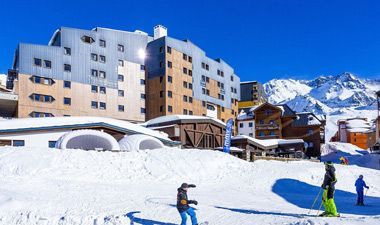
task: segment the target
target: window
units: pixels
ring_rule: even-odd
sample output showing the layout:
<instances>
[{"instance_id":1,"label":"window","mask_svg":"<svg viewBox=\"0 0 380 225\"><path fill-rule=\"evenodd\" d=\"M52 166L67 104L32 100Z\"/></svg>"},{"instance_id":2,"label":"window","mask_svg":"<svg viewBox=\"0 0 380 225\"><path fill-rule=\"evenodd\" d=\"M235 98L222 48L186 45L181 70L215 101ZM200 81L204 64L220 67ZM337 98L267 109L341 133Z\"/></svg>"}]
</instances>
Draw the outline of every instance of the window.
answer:
<instances>
[{"instance_id":1,"label":"window","mask_svg":"<svg viewBox=\"0 0 380 225\"><path fill-rule=\"evenodd\" d=\"M82 36L81 39L83 42L91 44L96 41L91 37L89 36L84 35L86 36Z\"/></svg>"},{"instance_id":2,"label":"window","mask_svg":"<svg viewBox=\"0 0 380 225\"><path fill-rule=\"evenodd\" d=\"M44 60L44 66L45 68L49 68L50 70L51 66L51 61L47 60Z\"/></svg>"},{"instance_id":3,"label":"window","mask_svg":"<svg viewBox=\"0 0 380 225\"><path fill-rule=\"evenodd\" d=\"M275 132L274 131L270 131L269 135L271 136L275 136Z\"/></svg>"},{"instance_id":4,"label":"window","mask_svg":"<svg viewBox=\"0 0 380 225\"><path fill-rule=\"evenodd\" d=\"M41 67L42 65L42 60L38 58L34 58L34 65L37 66Z\"/></svg>"},{"instance_id":5,"label":"window","mask_svg":"<svg viewBox=\"0 0 380 225\"><path fill-rule=\"evenodd\" d=\"M264 120L260 120L259 123L261 125L265 124L264 123Z\"/></svg>"},{"instance_id":6,"label":"window","mask_svg":"<svg viewBox=\"0 0 380 225\"><path fill-rule=\"evenodd\" d=\"M164 94L164 91L160 91L160 97L162 98Z\"/></svg>"},{"instance_id":7,"label":"window","mask_svg":"<svg viewBox=\"0 0 380 225\"><path fill-rule=\"evenodd\" d=\"M313 142L309 142L308 145L309 148L313 148L314 147L314 143ZM356 140L355 139L355 141L356 141Z\"/></svg>"},{"instance_id":8,"label":"window","mask_svg":"<svg viewBox=\"0 0 380 225\"><path fill-rule=\"evenodd\" d=\"M205 82L206 80L206 76L204 75L202 75L202 81Z\"/></svg>"},{"instance_id":9,"label":"window","mask_svg":"<svg viewBox=\"0 0 380 225\"><path fill-rule=\"evenodd\" d=\"M99 71L99 77L102 78L106 78L106 72L104 71Z\"/></svg>"},{"instance_id":10,"label":"window","mask_svg":"<svg viewBox=\"0 0 380 225\"><path fill-rule=\"evenodd\" d=\"M218 80L217 85L219 88L221 85L221 84Z\"/></svg>"},{"instance_id":11,"label":"window","mask_svg":"<svg viewBox=\"0 0 380 225\"><path fill-rule=\"evenodd\" d=\"M253 127L253 123L251 122L249 122L249 127Z\"/></svg>"},{"instance_id":12,"label":"window","mask_svg":"<svg viewBox=\"0 0 380 225\"><path fill-rule=\"evenodd\" d=\"M193 102L193 98L191 97L189 97L189 102L192 103Z\"/></svg>"},{"instance_id":13,"label":"window","mask_svg":"<svg viewBox=\"0 0 380 225\"><path fill-rule=\"evenodd\" d=\"M146 94L141 94L140 97L142 99L146 99Z\"/></svg>"},{"instance_id":14,"label":"window","mask_svg":"<svg viewBox=\"0 0 380 225\"><path fill-rule=\"evenodd\" d=\"M224 77L224 73L225 72L221 71L221 77Z\"/></svg>"},{"instance_id":15,"label":"window","mask_svg":"<svg viewBox=\"0 0 380 225\"><path fill-rule=\"evenodd\" d=\"M25 146L25 141L23 140L13 140L13 144L12 145L16 147Z\"/></svg>"},{"instance_id":16,"label":"window","mask_svg":"<svg viewBox=\"0 0 380 225\"><path fill-rule=\"evenodd\" d=\"M70 90L71 86L71 81L64 81L64 88L69 88Z\"/></svg>"},{"instance_id":17,"label":"window","mask_svg":"<svg viewBox=\"0 0 380 225\"><path fill-rule=\"evenodd\" d=\"M188 86L191 91L193 87L192 83L189 83Z\"/></svg>"},{"instance_id":18,"label":"window","mask_svg":"<svg viewBox=\"0 0 380 225\"><path fill-rule=\"evenodd\" d=\"M234 77L232 75L230 79L232 80L230 81L234 81Z\"/></svg>"},{"instance_id":19,"label":"window","mask_svg":"<svg viewBox=\"0 0 380 225\"><path fill-rule=\"evenodd\" d=\"M264 132L262 131L260 131L258 136L262 136L260 137L265 136Z\"/></svg>"},{"instance_id":20,"label":"window","mask_svg":"<svg viewBox=\"0 0 380 225\"><path fill-rule=\"evenodd\" d=\"M144 108L140 108L140 112L141 114L145 114L146 113L146 109Z\"/></svg>"},{"instance_id":21,"label":"window","mask_svg":"<svg viewBox=\"0 0 380 225\"><path fill-rule=\"evenodd\" d=\"M124 110L124 105L118 105L118 111L120 112L124 112L125 108Z\"/></svg>"},{"instance_id":22,"label":"window","mask_svg":"<svg viewBox=\"0 0 380 225\"><path fill-rule=\"evenodd\" d=\"M91 76L96 77L98 77L98 71L93 69L91 71Z\"/></svg>"},{"instance_id":23,"label":"window","mask_svg":"<svg viewBox=\"0 0 380 225\"><path fill-rule=\"evenodd\" d=\"M119 59L118 61L118 65L122 67L124 67L124 61Z\"/></svg>"},{"instance_id":24,"label":"window","mask_svg":"<svg viewBox=\"0 0 380 225\"><path fill-rule=\"evenodd\" d=\"M168 112L172 112L173 110L172 111L172 106L170 105L168 105Z\"/></svg>"},{"instance_id":25,"label":"window","mask_svg":"<svg viewBox=\"0 0 380 225\"><path fill-rule=\"evenodd\" d=\"M186 115L188 114L188 110L187 109L183 109L183 114Z\"/></svg>"},{"instance_id":26,"label":"window","mask_svg":"<svg viewBox=\"0 0 380 225\"><path fill-rule=\"evenodd\" d=\"M71 105L71 98L64 97L64 105Z\"/></svg>"},{"instance_id":27,"label":"window","mask_svg":"<svg viewBox=\"0 0 380 225\"><path fill-rule=\"evenodd\" d=\"M187 68L184 67L183 69L183 73L186 74L187 74L187 70L188 72Z\"/></svg>"},{"instance_id":28,"label":"window","mask_svg":"<svg viewBox=\"0 0 380 225\"><path fill-rule=\"evenodd\" d=\"M171 98L172 98L172 91L168 91L168 97Z\"/></svg>"},{"instance_id":29,"label":"window","mask_svg":"<svg viewBox=\"0 0 380 225\"><path fill-rule=\"evenodd\" d=\"M192 57L190 56L188 56L188 62L192 63Z\"/></svg>"},{"instance_id":30,"label":"window","mask_svg":"<svg viewBox=\"0 0 380 225\"><path fill-rule=\"evenodd\" d=\"M171 83L172 83L172 77L170 76L168 76L168 82Z\"/></svg>"},{"instance_id":31,"label":"window","mask_svg":"<svg viewBox=\"0 0 380 225\"><path fill-rule=\"evenodd\" d=\"M106 103L104 102L100 102L99 105L99 109L104 110L106 109Z\"/></svg>"},{"instance_id":32,"label":"window","mask_svg":"<svg viewBox=\"0 0 380 225\"><path fill-rule=\"evenodd\" d=\"M253 137L253 133L249 133L249 136L252 137Z\"/></svg>"},{"instance_id":33,"label":"window","mask_svg":"<svg viewBox=\"0 0 380 225\"><path fill-rule=\"evenodd\" d=\"M99 61L103 63L107 62L106 61L106 56L102 55L99 55Z\"/></svg>"},{"instance_id":34,"label":"window","mask_svg":"<svg viewBox=\"0 0 380 225\"><path fill-rule=\"evenodd\" d=\"M172 62L170 61L168 61L168 68L172 68Z\"/></svg>"},{"instance_id":35,"label":"window","mask_svg":"<svg viewBox=\"0 0 380 225\"><path fill-rule=\"evenodd\" d=\"M69 64L64 64L64 71L67 72L71 72L71 65Z\"/></svg>"},{"instance_id":36,"label":"window","mask_svg":"<svg viewBox=\"0 0 380 225\"><path fill-rule=\"evenodd\" d=\"M209 83L210 82L210 78L208 77L206 77L206 82Z\"/></svg>"},{"instance_id":37,"label":"window","mask_svg":"<svg viewBox=\"0 0 380 225\"><path fill-rule=\"evenodd\" d=\"M162 46L159 48L159 52L162 53L163 53L163 51L164 47Z\"/></svg>"},{"instance_id":38,"label":"window","mask_svg":"<svg viewBox=\"0 0 380 225\"><path fill-rule=\"evenodd\" d=\"M145 69L145 65L140 65L140 70L144 71Z\"/></svg>"},{"instance_id":39,"label":"window","mask_svg":"<svg viewBox=\"0 0 380 225\"><path fill-rule=\"evenodd\" d=\"M124 90L118 90L118 96L123 97L124 97Z\"/></svg>"},{"instance_id":40,"label":"window","mask_svg":"<svg viewBox=\"0 0 380 225\"><path fill-rule=\"evenodd\" d=\"M183 101L186 102L188 102L188 97L184 95L183 97Z\"/></svg>"},{"instance_id":41,"label":"window","mask_svg":"<svg viewBox=\"0 0 380 225\"><path fill-rule=\"evenodd\" d=\"M141 85L145 85L146 83L145 79L140 79L140 83Z\"/></svg>"},{"instance_id":42,"label":"window","mask_svg":"<svg viewBox=\"0 0 380 225\"><path fill-rule=\"evenodd\" d=\"M221 83L221 89L224 90L224 83Z\"/></svg>"},{"instance_id":43,"label":"window","mask_svg":"<svg viewBox=\"0 0 380 225\"><path fill-rule=\"evenodd\" d=\"M171 47L167 46L167 53L171 54Z\"/></svg>"},{"instance_id":44,"label":"window","mask_svg":"<svg viewBox=\"0 0 380 225\"><path fill-rule=\"evenodd\" d=\"M31 118L32 117L53 117L55 116L51 113L37 112L34 111L29 114Z\"/></svg>"},{"instance_id":45,"label":"window","mask_svg":"<svg viewBox=\"0 0 380 225\"><path fill-rule=\"evenodd\" d=\"M183 87L186 88L188 87L188 83L185 81L183 81Z\"/></svg>"},{"instance_id":46,"label":"window","mask_svg":"<svg viewBox=\"0 0 380 225\"><path fill-rule=\"evenodd\" d=\"M243 128L244 126L243 122L242 124L241 122L239 125L240 128Z\"/></svg>"},{"instance_id":47,"label":"window","mask_svg":"<svg viewBox=\"0 0 380 225\"><path fill-rule=\"evenodd\" d=\"M101 39L99 41L99 46L102 47L106 47L106 41Z\"/></svg>"},{"instance_id":48,"label":"window","mask_svg":"<svg viewBox=\"0 0 380 225\"><path fill-rule=\"evenodd\" d=\"M232 88L234 87L231 87L231 91L232 93L234 89Z\"/></svg>"},{"instance_id":49,"label":"window","mask_svg":"<svg viewBox=\"0 0 380 225\"><path fill-rule=\"evenodd\" d=\"M206 89L204 88L202 88L202 94L206 94Z\"/></svg>"},{"instance_id":50,"label":"window","mask_svg":"<svg viewBox=\"0 0 380 225\"><path fill-rule=\"evenodd\" d=\"M124 52L124 46L120 44L118 44L117 49L119 52Z\"/></svg>"},{"instance_id":51,"label":"window","mask_svg":"<svg viewBox=\"0 0 380 225\"><path fill-rule=\"evenodd\" d=\"M192 76L192 70L188 70L188 75L191 76Z\"/></svg>"},{"instance_id":52,"label":"window","mask_svg":"<svg viewBox=\"0 0 380 225\"><path fill-rule=\"evenodd\" d=\"M33 101L42 102L47 102L51 103L51 102L55 101L54 97L53 97L49 95L45 95L33 93L34 94L32 94L29 96L31 100L32 99Z\"/></svg>"},{"instance_id":53,"label":"window","mask_svg":"<svg viewBox=\"0 0 380 225\"><path fill-rule=\"evenodd\" d=\"M91 101L91 108L96 109L98 108L98 102L96 101Z\"/></svg>"},{"instance_id":54,"label":"window","mask_svg":"<svg viewBox=\"0 0 380 225\"><path fill-rule=\"evenodd\" d=\"M106 94L106 87L100 87L99 90L100 93L102 94Z\"/></svg>"},{"instance_id":55,"label":"window","mask_svg":"<svg viewBox=\"0 0 380 225\"><path fill-rule=\"evenodd\" d=\"M265 110L265 114L267 115L271 115L273 112L274 111L267 109L269 110Z\"/></svg>"},{"instance_id":56,"label":"window","mask_svg":"<svg viewBox=\"0 0 380 225\"><path fill-rule=\"evenodd\" d=\"M202 106L205 107L206 107L206 102L204 101L202 101Z\"/></svg>"},{"instance_id":57,"label":"window","mask_svg":"<svg viewBox=\"0 0 380 225\"><path fill-rule=\"evenodd\" d=\"M206 69L208 72L209 68L209 65L207 63L206 65Z\"/></svg>"},{"instance_id":58,"label":"window","mask_svg":"<svg viewBox=\"0 0 380 225\"><path fill-rule=\"evenodd\" d=\"M31 76L30 79L33 83L42 84L48 85L52 85L56 82L53 79L49 78L42 77L38 76Z\"/></svg>"},{"instance_id":59,"label":"window","mask_svg":"<svg viewBox=\"0 0 380 225\"><path fill-rule=\"evenodd\" d=\"M92 85L91 86L91 92L96 93L98 92L98 86Z\"/></svg>"},{"instance_id":60,"label":"window","mask_svg":"<svg viewBox=\"0 0 380 225\"><path fill-rule=\"evenodd\" d=\"M161 84L163 80L163 76L160 76L160 82Z\"/></svg>"},{"instance_id":61,"label":"window","mask_svg":"<svg viewBox=\"0 0 380 225\"><path fill-rule=\"evenodd\" d=\"M98 61L98 55L93 53L91 53L91 59L94 61Z\"/></svg>"},{"instance_id":62,"label":"window","mask_svg":"<svg viewBox=\"0 0 380 225\"><path fill-rule=\"evenodd\" d=\"M231 99L231 103L234 103L234 99L232 97Z\"/></svg>"},{"instance_id":63,"label":"window","mask_svg":"<svg viewBox=\"0 0 380 225\"><path fill-rule=\"evenodd\" d=\"M120 74L118 74L118 81L123 82L124 80L124 76Z\"/></svg>"},{"instance_id":64,"label":"window","mask_svg":"<svg viewBox=\"0 0 380 225\"><path fill-rule=\"evenodd\" d=\"M71 55L71 48L65 47L64 48L64 54L67 55Z\"/></svg>"},{"instance_id":65,"label":"window","mask_svg":"<svg viewBox=\"0 0 380 225\"><path fill-rule=\"evenodd\" d=\"M208 89L206 89L206 95L210 96L208 95L210 95L210 90Z\"/></svg>"},{"instance_id":66,"label":"window","mask_svg":"<svg viewBox=\"0 0 380 225\"><path fill-rule=\"evenodd\" d=\"M48 141L48 147L51 148L55 148L56 144L57 141Z\"/></svg>"},{"instance_id":67,"label":"window","mask_svg":"<svg viewBox=\"0 0 380 225\"><path fill-rule=\"evenodd\" d=\"M189 113L189 115L193 115L193 111L190 110Z\"/></svg>"},{"instance_id":68,"label":"window","mask_svg":"<svg viewBox=\"0 0 380 225\"><path fill-rule=\"evenodd\" d=\"M313 134L313 130L312 129L308 129L307 133L308 135L312 135Z\"/></svg>"},{"instance_id":69,"label":"window","mask_svg":"<svg viewBox=\"0 0 380 225\"><path fill-rule=\"evenodd\" d=\"M163 68L163 62L161 60L160 63L159 67L162 68Z\"/></svg>"},{"instance_id":70,"label":"window","mask_svg":"<svg viewBox=\"0 0 380 225\"><path fill-rule=\"evenodd\" d=\"M161 105L160 108L160 112L163 112L164 106Z\"/></svg>"},{"instance_id":71,"label":"window","mask_svg":"<svg viewBox=\"0 0 380 225\"><path fill-rule=\"evenodd\" d=\"M186 60L188 59L186 58L188 58L186 54L183 53L183 59Z\"/></svg>"},{"instance_id":72,"label":"window","mask_svg":"<svg viewBox=\"0 0 380 225\"><path fill-rule=\"evenodd\" d=\"M223 108L222 106L222 112L226 111L225 110L224 106Z\"/></svg>"},{"instance_id":73,"label":"window","mask_svg":"<svg viewBox=\"0 0 380 225\"><path fill-rule=\"evenodd\" d=\"M220 71L221 72L218 68L217 73L217 75L220 75Z\"/></svg>"},{"instance_id":74,"label":"window","mask_svg":"<svg viewBox=\"0 0 380 225\"><path fill-rule=\"evenodd\" d=\"M205 69L206 67L206 65L203 61L202 63L202 68Z\"/></svg>"}]
</instances>

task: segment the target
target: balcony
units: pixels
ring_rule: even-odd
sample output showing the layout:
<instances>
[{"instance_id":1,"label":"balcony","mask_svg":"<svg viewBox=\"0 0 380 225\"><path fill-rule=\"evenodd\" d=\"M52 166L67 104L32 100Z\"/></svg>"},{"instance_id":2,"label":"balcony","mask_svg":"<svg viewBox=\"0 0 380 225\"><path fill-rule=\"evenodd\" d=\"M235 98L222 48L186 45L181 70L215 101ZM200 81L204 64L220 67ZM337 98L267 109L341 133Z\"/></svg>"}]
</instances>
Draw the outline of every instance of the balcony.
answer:
<instances>
[{"instance_id":1,"label":"balcony","mask_svg":"<svg viewBox=\"0 0 380 225\"><path fill-rule=\"evenodd\" d=\"M279 129L279 125L275 124L257 124L256 126L256 130L275 130Z\"/></svg>"}]
</instances>

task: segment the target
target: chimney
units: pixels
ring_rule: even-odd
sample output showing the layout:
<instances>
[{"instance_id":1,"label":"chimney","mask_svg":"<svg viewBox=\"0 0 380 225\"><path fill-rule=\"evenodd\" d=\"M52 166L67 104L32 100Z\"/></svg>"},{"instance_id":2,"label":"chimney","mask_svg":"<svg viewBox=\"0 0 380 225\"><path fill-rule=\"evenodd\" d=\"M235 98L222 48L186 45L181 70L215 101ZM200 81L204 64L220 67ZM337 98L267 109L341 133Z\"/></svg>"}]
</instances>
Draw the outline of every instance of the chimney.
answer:
<instances>
[{"instance_id":1,"label":"chimney","mask_svg":"<svg viewBox=\"0 0 380 225\"><path fill-rule=\"evenodd\" d=\"M162 37L167 36L167 28L161 25L156 25L154 28L154 40L155 40Z\"/></svg>"}]
</instances>

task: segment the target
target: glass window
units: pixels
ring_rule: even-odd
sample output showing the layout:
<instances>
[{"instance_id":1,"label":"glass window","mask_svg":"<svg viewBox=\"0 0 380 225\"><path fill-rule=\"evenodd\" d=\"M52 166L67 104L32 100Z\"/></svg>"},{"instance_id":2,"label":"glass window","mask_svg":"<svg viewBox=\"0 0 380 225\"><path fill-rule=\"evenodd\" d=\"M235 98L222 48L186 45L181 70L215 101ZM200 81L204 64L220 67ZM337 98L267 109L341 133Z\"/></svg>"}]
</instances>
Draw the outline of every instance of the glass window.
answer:
<instances>
[{"instance_id":1,"label":"glass window","mask_svg":"<svg viewBox=\"0 0 380 225\"><path fill-rule=\"evenodd\" d=\"M168 76L168 82L171 83L172 83L172 77L170 76Z\"/></svg>"},{"instance_id":2,"label":"glass window","mask_svg":"<svg viewBox=\"0 0 380 225\"><path fill-rule=\"evenodd\" d=\"M183 87L186 88L188 87L188 83L185 81L183 81Z\"/></svg>"},{"instance_id":3,"label":"glass window","mask_svg":"<svg viewBox=\"0 0 380 225\"><path fill-rule=\"evenodd\" d=\"M99 105L99 109L105 110L106 108L106 103L104 102L100 102Z\"/></svg>"},{"instance_id":4,"label":"glass window","mask_svg":"<svg viewBox=\"0 0 380 225\"><path fill-rule=\"evenodd\" d=\"M64 64L64 71L67 72L71 72L71 65L69 64Z\"/></svg>"},{"instance_id":5,"label":"glass window","mask_svg":"<svg viewBox=\"0 0 380 225\"><path fill-rule=\"evenodd\" d=\"M193 98L191 97L189 97L189 102L192 103L193 102Z\"/></svg>"},{"instance_id":6,"label":"glass window","mask_svg":"<svg viewBox=\"0 0 380 225\"><path fill-rule=\"evenodd\" d=\"M251 122L249 122L249 127L253 127L253 123Z\"/></svg>"},{"instance_id":7,"label":"glass window","mask_svg":"<svg viewBox=\"0 0 380 225\"><path fill-rule=\"evenodd\" d=\"M51 68L51 61L47 60L44 60L44 67L47 68Z\"/></svg>"},{"instance_id":8,"label":"glass window","mask_svg":"<svg viewBox=\"0 0 380 225\"><path fill-rule=\"evenodd\" d=\"M20 147L21 146L25 146L25 141L23 140L13 140L13 146Z\"/></svg>"},{"instance_id":9,"label":"glass window","mask_svg":"<svg viewBox=\"0 0 380 225\"><path fill-rule=\"evenodd\" d=\"M98 108L98 102L96 101L91 101L91 108L96 109Z\"/></svg>"},{"instance_id":10,"label":"glass window","mask_svg":"<svg viewBox=\"0 0 380 225\"><path fill-rule=\"evenodd\" d=\"M145 69L145 65L140 65L140 70L144 71Z\"/></svg>"},{"instance_id":11,"label":"glass window","mask_svg":"<svg viewBox=\"0 0 380 225\"><path fill-rule=\"evenodd\" d=\"M313 134L313 130L312 129L308 129L307 133L308 135L312 135Z\"/></svg>"},{"instance_id":12,"label":"glass window","mask_svg":"<svg viewBox=\"0 0 380 225\"><path fill-rule=\"evenodd\" d=\"M234 77L232 75L231 77L231 81L234 81Z\"/></svg>"},{"instance_id":13,"label":"glass window","mask_svg":"<svg viewBox=\"0 0 380 225\"><path fill-rule=\"evenodd\" d=\"M188 59L186 58L188 58L186 54L183 53L183 59L186 60Z\"/></svg>"},{"instance_id":14,"label":"glass window","mask_svg":"<svg viewBox=\"0 0 380 225\"><path fill-rule=\"evenodd\" d=\"M118 105L118 111L120 112L124 112L124 105Z\"/></svg>"},{"instance_id":15,"label":"glass window","mask_svg":"<svg viewBox=\"0 0 380 225\"><path fill-rule=\"evenodd\" d=\"M141 85L145 85L146 83L145 84L145 79L140 79L140 83Z\"/></svg>"},{"instance_id":16,"label":"glass window","mask_svg":"<svg viewBox=\"0 0 380 225\"><path fill-rule=\"evenodd\" d=\"M124 61L119 59L118 61L118 65L122 67L124 67Z\"/></svg>"},{"instance_id":17,"label":"glass window","mask_svg":"<svg viewBox=\"0 0 380 225\"><path fill-rule=\"evenodd\" d=\"M188 102L188 98L185 94L183 97L183 101L186 102Z\"/></svg>"},{"instance_id":18,"label":"glass window","mask_svg":"<svg viewBox=\"0 0 380 225\"><path fill-rule=\"evenodd\" d=\"M98 86L92 85L91 88L91 92L96 93L98 92Z\"/></svg>"},{"instance_id":19,"label":"glass window","mask_svg":"<svg viewBox=\"0 0 380 225\"><path fill-rule=\"evenodd\" d=\"M42 65L42 60L38 58L34 58L34 65L37 66L42 66L41 63Z\"/></svg>"},{"instance_id":20,"label":"glass window","mask_svg":"<svg viewBox=\"0 0 380 225\"><path fill-rule=\"evenodd\" d=\"M146 99L146 94L141 94L141 99Z\"/></svg>"},{"instance_id":21,"label":"glass window","mask_svg":"<svg viewBox=\"0 0 380 225\"><path fill-rule=\"evenodd\" d=\"M140 108L140 110L141 114L145 114L146 113L146 109L144 108Z\"/></svg>"},{"instance_id":22,"label":"glass window","mask_svg":"<svg viewBox=\"0 0 380 225\"><path fill-rule=\"evenodd\" d=\"M191 91L193 87L192 83L189 83L188 86L190 90L191 88Z\"/></svg>"},{"instance_id":23,"label":"glass window","mask_svg":"<svg viewBox=\"0 0 380 225\"><path fill-rule=\"evenodd\" d=\"M41 83L41 77L36 76L35 78L34 76L34 82L37 83Z\"/></svg>"},{"instance_id":24,"label":"glass window","mask_svg":"<svg viewBox=\"0 0 380 225\"><path fill-rule=\"evenodd\" d=\"M71 105L71 98L64 97L64 105Z\"/></svg>"},{"instance_id":25,"label":"glass window","mask_svg":"<svg viewBox=\"0 0 380 225\"><path fill-rule=\"evenodd\" d=\"M159 49L159 52L162 53L163 53L163 47L162 45Z\"/></svg>"},{"instance_id":26,"label":"glass window","mask_svg":"<svg viewBox=\"0 0 380 225\"><path fill-rule=\"evenodd\" d=\"M160 112L163 112L164 106L161 105L160 108Z\"/></svg>"},{"instance_id":27,"label":"glass window","mask_svg":"<svg viewBox=\"0 0 380 225\"><path fill-rule=\"evenodd\" d=\"M106 47L106 41L101 39L99 41L99 46L102 47Z\"/></svg>"},{"instance_id":28,"label":"glass window","mask_svg":"<svg viewBox=\"0 0 380 225\"><path fill-rule=\"evenodd\" d=\"M121 52L124 52L124 46L120 44L118 44L117 50Z\"/></svg>"},{"instance_id":29,"label":"glass window","mask_svg":"<svg viewBox=\"0 0 380 225\"><path fill-rule=\"evenodd\" d=\"M186 109L184 109L183 112L184 115L187 115L188 114L188 110Z\"/></svg>"},{"instance_id":30,"label":"glass window","mask_svg":"<svg viewBox=\"0 0 380 225\"><path fill-rule=\"evenodd\" d=\"M188 72L187 68L183 67L183 73L186 74L187 74L187 70Z\"/></svg>"},{"instance_id":31,"label":"glass window","mask_svg":"<svg viewBox=\"0 0 380 225\"><path fill-rule=\"evenodd\" d=\"M168 112L172 112L173 110L172 111L172 106L170 105L168 105Z\"/></svg>"},{"instance_id":32,"label":"glass window","mask_svg":"<svg viewBox=\"0 0 380 225\"><path fill-rule=\"evenodd\" d=\"M70 90L71 86L71 81L64 81L64 88L69 88Z\"/></svg>"},{"instance_id":33,"label":"glass window","mask_svg":"<svg viewBox=\"0 0 380 225\"><path fill-rule=\"evenodd\" d=\"M124 97L124 90L118 90L118 96L123 97Z\"/></svg>"},{"instance_id":34,"label":"glass window","mask_svg":"<svg viewBox=\"0 0 380 225\"><path fill-rule=\"evenodd\" d=\"M239 125L240 128L243 128L244 126L243 122L242 124L241 122Z\"/></svg>"},{"instance_id":35,"label":"glass window","mask_svg":"<svg viewBox=\"0 0 380 225\"><path fill-rule=\"evenodd\" d=\"M253 137L253 133L249 133L249 136L252 137Z\"/></svg>"},{"instance_id":36,"label":"glass window","mask_svg":"<svg viewBox=\"0 0 380 225\"><path fill-rule=\"evenodd\" d=\"M100 87L99 90L100 93L102 94L106 94L106 87Z\"/></svg>"},{"instance_id":37,"label":"glass window","mask_svg":"<svg viewBox=\"0 0 380 225\"><path fill-rule=\"evenodd\" d=\"M64 54L67 55L71 55L71 48L65 47L64 48Z\"/></svg>"},{"instance_id":38,"label":"glass window","mask_svg":"<svg viewBox=\"0 0 380 225\"><path fill-rule=\"evenodd\" d=\"M168 67L171 68L172 68L172 62L170 61L168 61Z\"/></svg>"},{"instance_id":39,"label":"glass window","mask_svg":"<svg viewBox=\"0 0 380 225\"><path fill-rule=\"evenodd\" d=\"M171 47L167 46L167 53L171 54Z\"/></svg>"},{"instance_id":40,"label":"glass window","mask_svg":"<svg viewBox=\"0 0 380 225\"><path fill-rule=\"evenodd\" d=\"M48 147L51 148L55 148L56 144L57 141L48 141Z\"/></svg>"},{"instance_id":41,"label":"glass window","mask_svg":"<svg viewBox=\"0 0 380 225\"><path fill-rule=\"evenodd\" d=\"M99 71L99 77L102 78L106 78L106 72L104 71Z\"/></svg>"},{"instance_id":42,"label":"glass window","mask_svg":"<svg viewBox=\"0 0 380 225\"><path fill-rule=\"evenodd\" d=\"M96 77L98 77L98 71L93 69L91 71L91 76Z\"/></svg>"},{"instance_id":43,"label":"glass window","mask_svg":"<svg viewBox=\"0 0 380 225\"><path fill-rule=\"evenodd\" d=\"M91 53L91 59L94 61L98 61L98 55L93 53Z\"/></svg>"},{"instance_id":44,"label":"glass window","mask_svg":"<svg viewBox=\"0 0 380 225\"><path fill-rule=\"evenodd\" d=\"M192 76L192 70L188 70L188 75L191 76Z\"/></svg>"},{"instance_id":45,"label":"glass window","mask_svg":"<svg viewBox=\"0 0 380 225\"><path fill-rule=\"evenodd\" d=\"M192 63L192 57L190 55L188 58L188 62Z\"/></svg>"},{"instance_id":46,"label":"glass window","mask_svg":"<svg viewBox=\"0 0 380 225\"><path fill-rule=\"evenodd\" d=\"M118 76L118 81L123 82L124 80L124 76L120 74Z\"/></svg>"},{"instance_id":47,"label":"glass window","mask_svg":"<svg viewBox=\"0 0 380 225\"><path fill-rule=\"evenodd\" d=\"M172 91L168 91L168 97L171 98L172 98Z\"/></svg>"},{"instance_id":48,"label":"glass window","mask_svg":"<svg viewBox=\"0 0 380 225\"><path fill-rule=\"evenodd\" d=\"M260 131L259 134L259 136L265 136L264 132L262 131Z\"/></svg>"},{"instance_id":49,"label":"glass window","mask_svg":"<svg viewBox=\"0 0 380 225\"><path fill-rule=\"evenodd\" d=\"M82 36L81 40L86 43L88 43L90 44L96 41L91 37L89 36L84 35L86 36Z\"/></svg>"},{"instance_id":50,"label":"glass window","mask_svg":"<svg viewBox=\"0 0 380 225\"><path fill-rule=\"evenodd\" d=\"M190 110L189 113L189 115L193 115L193 111Z\"/></svg>"},{"instance_id":51,"label":"glass window","mask_svg":"<svg viewBox=\"0 0 380 225\"><path fill-rule=\"evenodd\" d=\"M99 55L99 61L103 63L107 62L106 61L106 56L102 55Z\"/></svg>"}]
</instances>

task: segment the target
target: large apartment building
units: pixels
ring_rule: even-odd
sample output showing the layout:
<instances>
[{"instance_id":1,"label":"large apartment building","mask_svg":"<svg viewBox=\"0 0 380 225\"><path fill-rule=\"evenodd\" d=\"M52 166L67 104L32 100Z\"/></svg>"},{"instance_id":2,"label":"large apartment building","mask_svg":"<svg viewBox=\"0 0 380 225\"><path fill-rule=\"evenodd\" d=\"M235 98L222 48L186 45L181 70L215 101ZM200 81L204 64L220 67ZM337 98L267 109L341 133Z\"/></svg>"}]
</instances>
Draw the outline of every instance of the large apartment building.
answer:
<instances>
[{"instance_id":1,"label":"large apartment building","mask_svg":"<svg viewBox=\"0 0 380 225\"><path fill-rule=\"evenodd\" d=\"M240 88L241 92L240 99L238 106L239 106L239 111L248 109L248 110L254 106L260 105L268 101L262 85L262 84L256 81L248 81L246 82L241 82L240 84Z\"/></svg>"},{"instance_id":2,"label":"large apartment building","mask_svg":"<svg viewBox=\"0 0 380 225\"><path fill-rule=\"evenodd\" d=\"M138 122L164 115L176 114L205 115L223 120L237 117L238 101L240 95L239 78L231 67L221 59L210 59L205 52L188 40L182 41L167 36L167 29L159 24L154 29L153 37L142 31L131 32L102 28L87 30L62 27L54 33L48 45L24 44L19 44L15 54L13 68L9 70L7 86L12 89L19 99L15 117L85 116L103 116Z\"/></svg>"},{"instance_id":3,"label":"large apartment building","mask_svg":"<svg viewBox=\"0 0 380 225\"><path fill-rule=\"evenodd\" d=\"M158 25L155 29L154 40L148 43L147 50L146 66L147 74L147 87L146 91L147 97L147 119L151 119L156 117L174 114L197 115L207 116L226 121L230 118L236 118L238 111L238 102L240 94L240 78L234 73L234 69L221 59L210 59L203 50L188 40L180 40L168 37L166 28Z\"/></svg>"}]
</instances>

